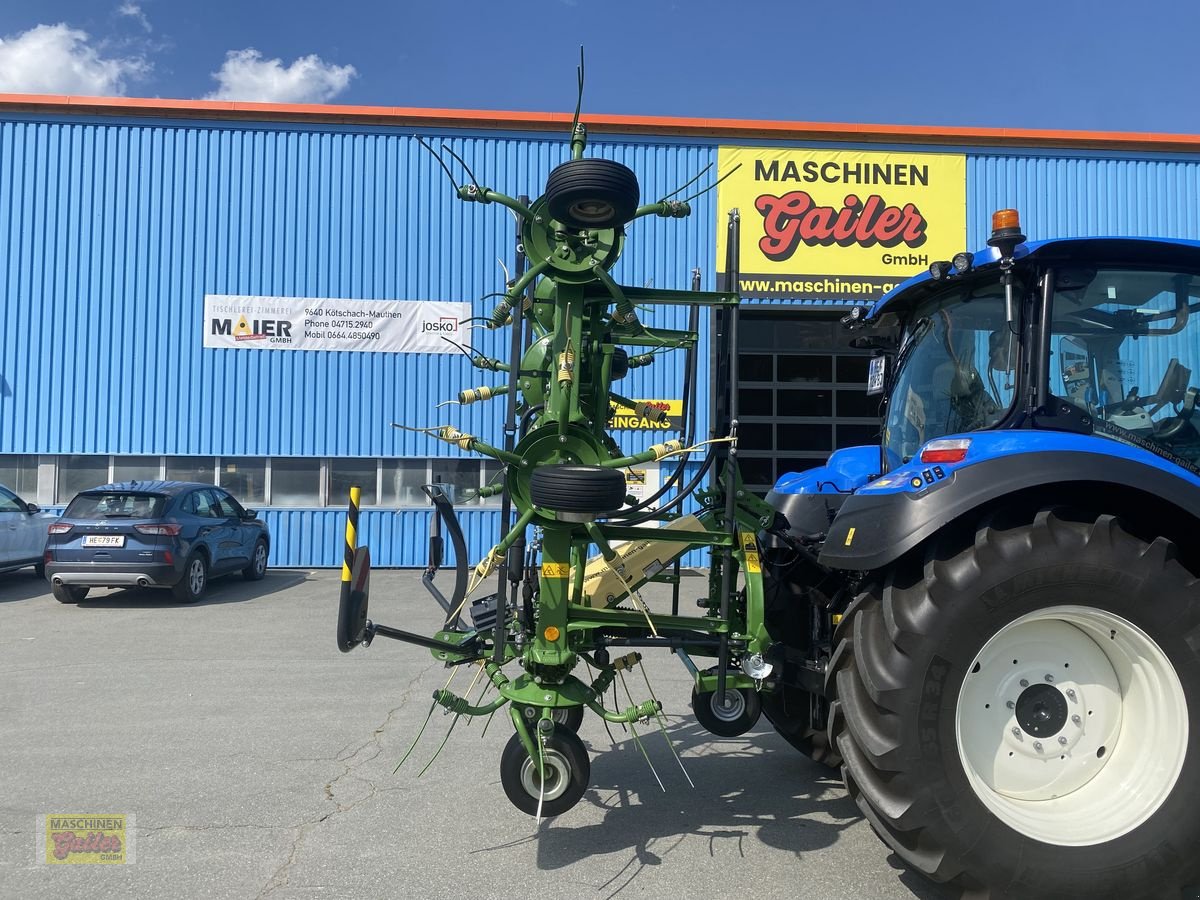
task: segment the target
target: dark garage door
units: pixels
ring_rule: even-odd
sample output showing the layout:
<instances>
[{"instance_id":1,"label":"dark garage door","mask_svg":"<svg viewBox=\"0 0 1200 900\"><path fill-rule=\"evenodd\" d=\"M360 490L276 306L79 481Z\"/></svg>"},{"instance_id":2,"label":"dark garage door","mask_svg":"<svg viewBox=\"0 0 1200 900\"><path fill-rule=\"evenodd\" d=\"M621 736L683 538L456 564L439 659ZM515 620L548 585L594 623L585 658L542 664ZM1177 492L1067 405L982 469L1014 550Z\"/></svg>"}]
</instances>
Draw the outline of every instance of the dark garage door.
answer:
<instances>
[{"instance_id":1,"label":"dark garage door","mask_svg":"<svg viewBox=\"0 0 1200 900\"><path fill-rule=\"evenodd\" d=\"M839 325L840 314L790 310L742 310L739 329L739 430L738 453L746 486L758 493L765 493L782 473L800 471L822 464L833 449L879 442L879 397L865 396L869 351L852 350L848 345L851 335Z\"/></svg>"}]
</instances>

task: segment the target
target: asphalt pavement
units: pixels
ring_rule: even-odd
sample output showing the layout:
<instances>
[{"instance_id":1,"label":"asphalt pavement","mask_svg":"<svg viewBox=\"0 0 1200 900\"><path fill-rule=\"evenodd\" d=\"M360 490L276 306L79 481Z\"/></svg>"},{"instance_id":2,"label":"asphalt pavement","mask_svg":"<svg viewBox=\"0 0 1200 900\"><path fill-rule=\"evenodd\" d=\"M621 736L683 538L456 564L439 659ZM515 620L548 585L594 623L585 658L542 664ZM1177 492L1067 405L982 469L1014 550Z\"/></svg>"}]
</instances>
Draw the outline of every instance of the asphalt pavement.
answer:
<instances>
[{"instance_id":1,"label":"asphalt pavement","mask_svg":"<svg viewBox=\"0 0 1200 900\"><path fill-rule=\"evenodd\" d=\"M378 639L371 648L342 655L333 641L339 588L337 571L271 570L263 582L248 584L236 576L211 583L208 598L193 606L178 605L163 591L99 591L78 606L60 605L28 571L0 576L0 898L450 898L535 897L808 898L941 898L944 894L902 870L859 815L836 776L793 751L766 723L737 740L713 737L698 726L689 711L690 678L678 660L665 653L648 654L644 669L665 710L666 731L695 787L690 786L658 726L638 728L650 765L630 733L588 714L579 732L591 752L592 784L575 809L540 824L510 805L499 782L499 758L512 730L506 719L460 721L433 765L421 776L453 721L437 710L409 762L392 773L426 719L432 694L451 674L425 650ZM49 865L38 862L36 837L46 814L133 815L137 861L123 865ZM428 634L436 630L440 613L411 570L373 573L371 617L378 622ZM635 671L626 681L635 702L649 697L642 676ZM701 577L684 579L687 603L704 591ZM473 668L461 666L452 688L466 689ZM657 609L667 602L662 590L649 598Z\"/></svg>"}]
</instances>

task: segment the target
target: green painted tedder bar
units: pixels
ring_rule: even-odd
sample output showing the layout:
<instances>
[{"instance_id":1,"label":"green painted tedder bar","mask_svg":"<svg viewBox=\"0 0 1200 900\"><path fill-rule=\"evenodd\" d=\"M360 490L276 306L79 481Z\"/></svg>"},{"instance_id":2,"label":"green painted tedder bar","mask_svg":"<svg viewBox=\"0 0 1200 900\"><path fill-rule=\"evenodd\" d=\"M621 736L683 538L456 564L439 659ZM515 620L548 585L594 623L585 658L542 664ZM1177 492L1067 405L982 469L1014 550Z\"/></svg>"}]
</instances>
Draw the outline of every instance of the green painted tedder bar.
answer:
<instances>
[{"instance_id":1,"label":"green painted tedder bar","mask_svg":"<svg viewBox=\"0 0 1200 900\"><path fill-rule=\"evenodd\" d=\"M776 512L742 488L736 461L736 388L719 400L714 430L707 440L697 441L694 409L684 411L680 437L635 453L625 453L606 429L614 405L635 407L612 387L631 368L651 364L660 352L688 353L684 404L694 407L699 310L721 308L718 382L733 387L738 296L735 292L667 291L620 286L609 273L624 249L626 224L640 217L685 218L691 211L688 200L665 198L641 205L636 174L618 162L584 157L588 135L577 114L570 133L571 158L551 172L543 195L531 203L478 184L462 159L471 182L454 188L463 202L502 205L519 221L517 267L483 327L511 329L511 355L507 362L461 348L477 369L508 374L508 383L464 389L455 402L462 404L506 399L506 433L496 446L447 424L417 430L504 463L502 537L491 549L467 554L449 499L437 484L425 488L435 506L430 566L423 579L446 613L444 629L429 638L374 623L367 618L369 563L350 528L337 642L344 652L381 635L425 646L449 667L473 666L484 685L479 700L439 689L431 705L459 716L491 716L507 704L515 732L500 760L503 787L515 806L537 816L559 814L577 803L589 781L590 763L575 731L586 707L609 722L663 721L655 697L623 705L605 699L620 673L639 664L640 653L614 657L611 648L661 647L679 654L695 677L694 709L700 722L723 736L742 733L755 723L760 706L757 691L769 670L761 566L756 535L773 524ZM696 547L712 551L707 595L697 616L678 614L678 560ZM654 507L663 493L639 503L627 495L623 468L657 460L674 461L673 499ZM692 309L688 330L661 330L642 323L637 310L663 304L686 305ZM455 588L447 598L432 583L441 561L443 524L454 541L458 566ZM649 608L638 591L651 580L673 583L676 591L670 614ZM499 588L488 597L471 599L494 574ZM683 462L697 458L704 462L685 484ZM735 233L726 271L737 272ZM729 228L738 229L737 211L730 212ZM699 656L712 662L703 669L692 660ZM470 572L467 557L481 561Z\"/></svg>"}]
</instances>

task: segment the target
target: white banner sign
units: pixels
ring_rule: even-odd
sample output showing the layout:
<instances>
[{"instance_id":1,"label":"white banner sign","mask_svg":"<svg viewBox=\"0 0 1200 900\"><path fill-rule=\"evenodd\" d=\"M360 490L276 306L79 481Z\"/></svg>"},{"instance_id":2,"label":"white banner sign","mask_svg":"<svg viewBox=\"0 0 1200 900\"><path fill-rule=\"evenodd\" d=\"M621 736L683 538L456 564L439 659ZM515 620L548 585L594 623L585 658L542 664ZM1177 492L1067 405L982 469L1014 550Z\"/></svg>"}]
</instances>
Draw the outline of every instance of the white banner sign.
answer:
<instances>
[{"instance_id":1,"label":"white banner sign","mask_svg":"<svg viewBox=\"0 0 1200 900\"><path fill-rule=\"evenodd\" d=\"M437 301L395 301L220 295L204 295L203 347L269 350L301 350L420 353L459 353L445 338L465 344L468 327L459 323L471 315L469 303Z\"/></svg>"}]
</instances>

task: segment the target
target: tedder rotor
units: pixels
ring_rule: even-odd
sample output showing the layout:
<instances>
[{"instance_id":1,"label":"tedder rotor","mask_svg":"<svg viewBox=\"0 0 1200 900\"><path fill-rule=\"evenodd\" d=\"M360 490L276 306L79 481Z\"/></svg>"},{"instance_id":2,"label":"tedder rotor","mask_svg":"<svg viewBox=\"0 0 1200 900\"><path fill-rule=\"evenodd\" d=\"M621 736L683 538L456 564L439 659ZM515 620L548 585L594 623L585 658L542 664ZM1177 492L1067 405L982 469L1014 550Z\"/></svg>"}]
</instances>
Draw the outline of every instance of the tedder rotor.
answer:
<instances>
[{"instance_id":1,"label":"tedder rotor","mask_svg":"<svg viewBox=\"0 0 1200 900\"><path fill-rule=\"evenodd\" d=\"M502 493L502 535L470 572L467 549L448 494L435 484L425 488L434 506L430 565L423 580L447 614L442 630L428 638L368 620L369 551L357 545L357 492L352 489L338 628L338 645L344 652L383 636L424 646L448 666L476 665L496 692L485 703L439 689L432 704L459 716L489 716L507 706L515 732L501 757L502 785L513 804L529 814L554 815L573 807L587 786L591 764L575 731L586 708L614 724L660 719L661 704L653 696L624 708L604 701L619 672L640 663L640 653L613 654L612 648L663 647L678 653L695 677L693 706L699 722L717 735L740 735L755 724L761 708L759 692L771 670L757 534L775 529L777 512L742 488L736 461L737 373L732 361L739 299L735 291L701 292L696 270L691 291L623 287L609 274L624 249L627 224L642 217L686 218L697 195L642 204L636 173L618 162L584 156L588 135L576 112L570 135L570 158L551 172L542 195L531 203L471 182L454 188L463 202L505 206L518 220L517 267L485 323L488 329L511 328L508 362L468 352L474 367L507 374L507 383L464 390L457 396L460 404L506 398L506 429L499 447L449 425L417 430L502 463L504 483L482 489L484 494ZM607 431L614 406L663 422L666 413L616 393L613 383L667 350L687 355L682 436L630 454ZM714 384L721 384L710 438L696 441L696 367L700 308L716 308L720 335ZM678 615L678 566L683 555L704 547L711 553L708 588L701 615ZM625 468L668 458L677 466L658 493L639 502L627 495ZM650 328L639 317L638 309L659 305L690 306L688 330ZM454 546L458 575L449 598L432 585L441 560L443 522ZM651 610L638 592L653 580L675 583L672 613ZM737 285L736 232L729 242L729 285ZM479 587L496 574L496 592L474 599ZM738 214L731 210L729 227L737 232ZM581 659L592 677L580 678Z\"/></svg>"}]
</instances>

